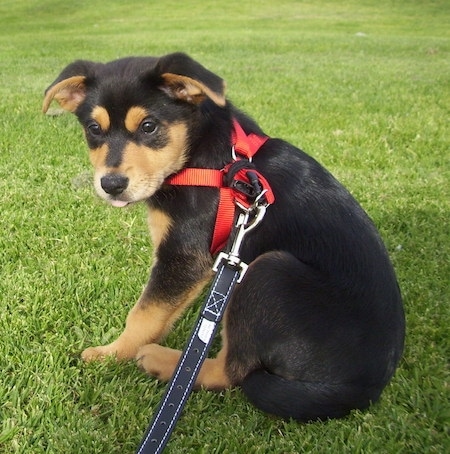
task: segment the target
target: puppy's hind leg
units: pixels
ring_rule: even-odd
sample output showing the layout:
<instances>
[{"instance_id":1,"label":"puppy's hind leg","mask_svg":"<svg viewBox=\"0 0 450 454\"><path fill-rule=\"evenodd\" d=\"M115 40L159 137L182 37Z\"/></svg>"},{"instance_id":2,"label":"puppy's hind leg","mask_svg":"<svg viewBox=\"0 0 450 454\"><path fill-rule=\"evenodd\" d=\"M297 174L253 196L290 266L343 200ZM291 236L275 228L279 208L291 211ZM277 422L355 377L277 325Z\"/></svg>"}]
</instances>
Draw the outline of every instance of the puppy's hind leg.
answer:
<instances>
[{"instance_id":1,"label":"puppy's hind leg","mask_svg":"<svg viewBox=\"0 0 450 454\"><path fill-rule=\"evenodd\" d=\"M136 358L139 366L147 373L157 378L162 381L169 381L173 375L182 353L181 351L172 349L155 344L149 344L139 349ZM227 343L225 330L223 328L222 333L222 348L215 359L207 358L204 362L195 383L195 388L202 388L213 390L219 390L228 388L231 384L226 372Z\"/></svg>"},{"instance_id":2,"label":"puppy's hind leg","mask_svg":"<svg viewBox=\"0 0 450 454\"><path fill-rule=\"evenodd\" d=\"M357 339L354 335L360 328L349 325L348 317L345 313L342 294L328 282L326 277L286 252L270 252L261 256L251 264L241 284L237 287L229 306L227 316L228 348L227 371L233 382L242 387L244 393L255 406L266 412L286 418L292 418L304 421L344 416L353 408L364 408L368 406L371 398L375 399L379 396L376 389L371 393L354 380L355 374L351 367L360 368Z\"/></svg>"}]
</instances>

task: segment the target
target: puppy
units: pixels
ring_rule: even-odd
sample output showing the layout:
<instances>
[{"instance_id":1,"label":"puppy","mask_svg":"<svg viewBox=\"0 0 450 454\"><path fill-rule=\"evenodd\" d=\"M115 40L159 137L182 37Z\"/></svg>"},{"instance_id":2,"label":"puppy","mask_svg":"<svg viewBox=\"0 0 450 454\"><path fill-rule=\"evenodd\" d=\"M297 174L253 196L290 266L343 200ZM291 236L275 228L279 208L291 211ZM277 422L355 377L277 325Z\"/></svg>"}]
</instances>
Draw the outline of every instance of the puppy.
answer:
<instances>
[{"instance_id":1,"label":"puppy","mask_svg":"<svg viewBox=\"0 0 450 454\"><path fill-rule=\"evenodd\" d=\"M223 320L221 350L214 359L206 359L195 385L216 390L239 385L255 406L269 413L302 421L342 417L354 409L364 409L377 399L392 376L402 354L405 328L401 296L393 268L376 228L361 207L343 186L315 160L297 148L280 139L266 138L252 159L252 165L269 183L275 198L261 225L247 236L240 256L249 267L242 281L235 289ZM187 168L223 170L232 160L233 125L237 123L249 137L265 137L257 124L226 100L223 80L183 53L176 53L157 58L130 57L103 64L80 60L68 65L46 91L43 107L45 113L54 98L64 110L75 113L84 130L95 172L94 185L99 196L117 208L143 201L148 205L149 225L154 251L150 278L136 305L130 310L123 333L109 345L87 348L81 355L87 362L113 355L120 360L135 358L148 373L162 380L170 380L181 352L158 345L184 311L199 295L212 276L211 266L218 249L211 246L220 191L213 187L173 184L174 178Z\"/></svg>"}]
</instances>

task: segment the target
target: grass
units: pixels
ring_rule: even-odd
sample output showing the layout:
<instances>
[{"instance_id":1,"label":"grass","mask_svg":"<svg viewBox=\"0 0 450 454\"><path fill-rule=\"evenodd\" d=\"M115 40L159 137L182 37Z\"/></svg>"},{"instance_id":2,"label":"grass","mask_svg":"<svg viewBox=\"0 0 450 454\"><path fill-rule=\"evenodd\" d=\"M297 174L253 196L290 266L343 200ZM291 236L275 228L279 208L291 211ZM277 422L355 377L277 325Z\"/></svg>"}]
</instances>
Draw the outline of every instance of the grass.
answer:
<instances>
[{"instance_id":1,"label":"grass","mask_svg":"<svg viewBox=\"0 0 450 454\"><path fill-rule=\"evenodd\" d=\"M95 197L90 181L90 169L80 128L72 116L46 117L39 113L43 90L67 63L80 57L103 61L126 55L158 55L179 49L189 53L227 80L231 99L258 120L268 134L282 136L303 148L327 166L353 192L378 225L395 265L404 297L408 328L405 354L399 369L380 401L366 412L355 412L344 420L305 425L274 419L255 410L237 389L217 394L200 391L192 396L167 449L167 453L440 453L448 450L449 430L449 226L449 101L450 47L448 2L394 1L255 1L127 2L90 0L77 2L6 0L0 4L1 101L0 170L0 371L0 453L133 453L165 386L145 377L132 363L81 364L79 353L86 346L112 340L121 330L126 313L136 299L147 277L151 253L143 205L115 211ZM192 309L166 341L171 346L182 347L196 314Z\"/></svg>"}]
</instances>

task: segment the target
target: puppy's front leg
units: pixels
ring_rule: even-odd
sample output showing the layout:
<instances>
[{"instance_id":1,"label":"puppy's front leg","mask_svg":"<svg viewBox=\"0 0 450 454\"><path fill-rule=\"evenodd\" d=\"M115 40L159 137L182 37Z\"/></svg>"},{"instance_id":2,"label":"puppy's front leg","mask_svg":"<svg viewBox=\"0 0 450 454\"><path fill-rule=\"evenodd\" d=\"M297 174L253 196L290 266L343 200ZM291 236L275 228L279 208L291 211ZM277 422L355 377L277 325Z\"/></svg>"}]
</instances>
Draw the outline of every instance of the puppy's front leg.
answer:
<instances>
[{"instance_id":1,"label":"puppy's front leg","mask_svg":"<svg viewBox=\"0 0 450 454\"><path fill-rule=\"evenodd\" d=\"M197 260L196 266L189 266L191 260L184 258L184 265L194 272L182 276L171 266L167 267L157 261L152 271L150 281L139 300L129 313L124 330L117 340L107 345L88 348L82 352L82 359L88 361L114 355L118 359L131 359L135 357L140 347L150 343L159 342L170 330L173 324L196 298L211 277L210 267L206 265L199 268ZM173 263L180 263L175 257ZM175 278L178 285L173 285Z\"/></svg>"},{"instance_id":2,"label":"puppy's front leg","mask_svg":"<svg viewBox=\"0 0 450 454\"><path fill-rule=\"evenodd\" d=\"M89 361L95 359L100 359L107 356L116 356L117 359L129 359L134 358L139 348L149 342L158 342L170 329L173 322L178 316L177 307L167 303L160 303L146 298L144 293L128 314L125 328L121 335L113 342L107 345L87 348L82 353L82 360Z\"/></svg>"}]
</instances>

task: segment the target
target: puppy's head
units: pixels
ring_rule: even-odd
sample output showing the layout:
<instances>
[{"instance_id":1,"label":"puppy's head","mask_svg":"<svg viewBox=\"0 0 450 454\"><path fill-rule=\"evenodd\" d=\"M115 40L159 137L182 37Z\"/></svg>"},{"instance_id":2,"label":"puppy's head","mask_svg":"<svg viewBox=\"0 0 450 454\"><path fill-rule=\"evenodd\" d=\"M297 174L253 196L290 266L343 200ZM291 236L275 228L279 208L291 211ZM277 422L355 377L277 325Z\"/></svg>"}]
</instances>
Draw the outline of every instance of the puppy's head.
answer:
<instances>
[{"instance_id":1,"label":"puppy's head","mask_svg":"<svg viewBox=\"0 0 450 454\"><path fill-rule=\"evenodd\" d=\"M90 152L90 159L95 169L94 185L98 194L115 206L122 206L149 198L159 189L167 177L181 169L188 158L190 132L196 120L200 105L207 99L221 107L225 105L224 89L225 85L221 79L184 54L177 53L158 58L129 57L104 64L87 61L77 61L66 67L45 93L43 109L45 113L54 98L62 108L76 114L83 127Z\"/></svg>"}]
</instances>

